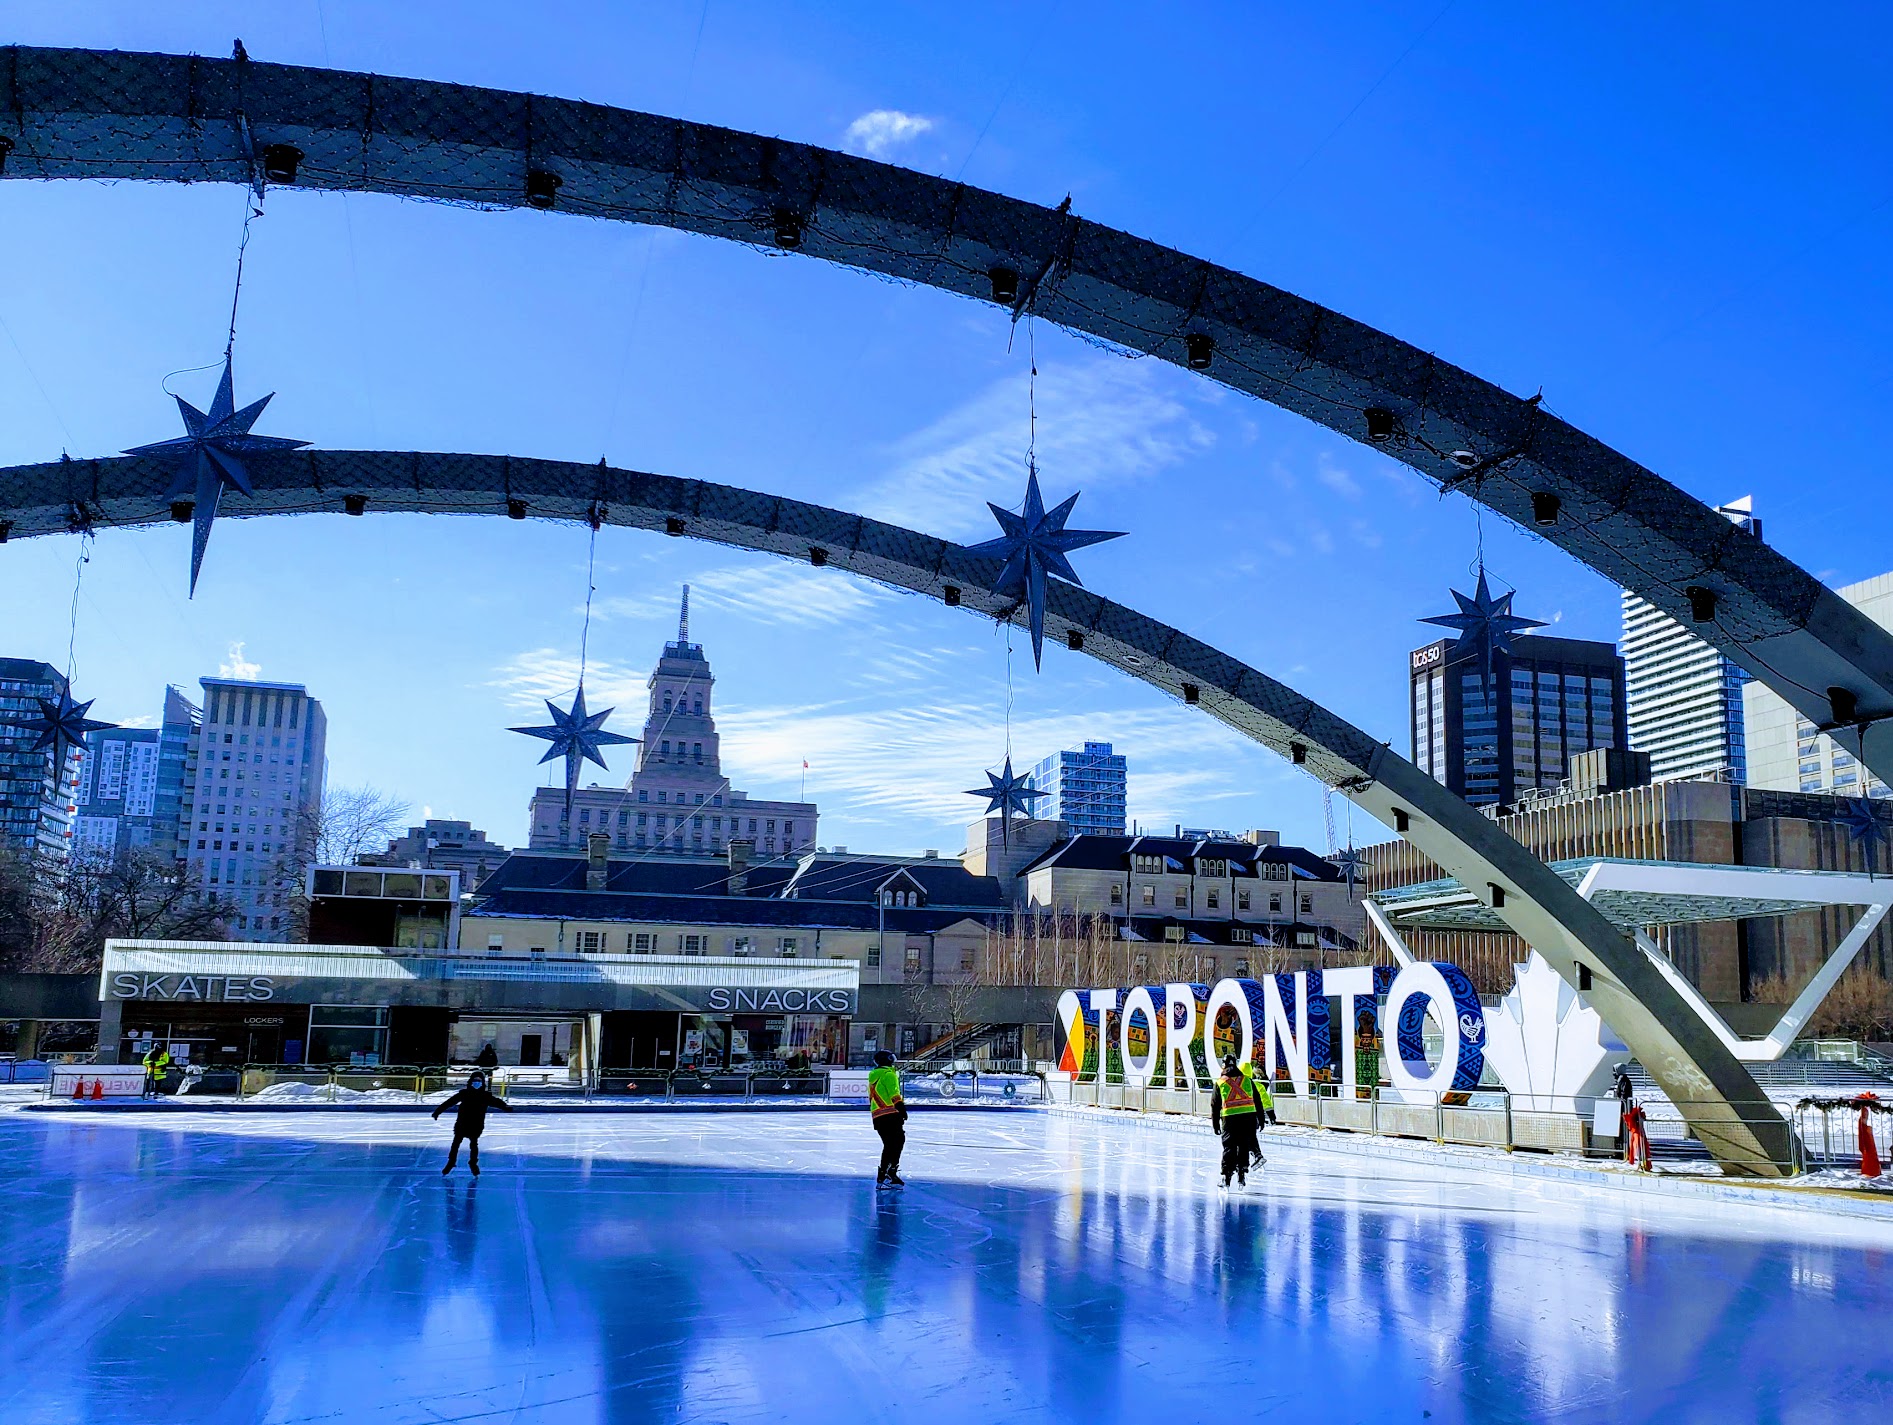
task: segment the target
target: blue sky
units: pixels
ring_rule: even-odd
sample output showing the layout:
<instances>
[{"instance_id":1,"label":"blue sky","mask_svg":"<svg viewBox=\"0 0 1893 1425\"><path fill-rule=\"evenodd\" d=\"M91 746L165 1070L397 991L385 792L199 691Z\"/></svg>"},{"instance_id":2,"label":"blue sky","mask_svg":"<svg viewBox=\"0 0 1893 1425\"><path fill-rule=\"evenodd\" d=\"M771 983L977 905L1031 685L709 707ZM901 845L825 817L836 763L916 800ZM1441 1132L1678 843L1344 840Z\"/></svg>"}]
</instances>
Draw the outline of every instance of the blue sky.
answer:
<instances>
[{"instance_id":1,"label":"blue sky","mask_svg":"<svg viewBox=\"0 0 1893 1425\"><path fill-rule=\"evenodd\" d=\"M856 150L1051 204L1229 264L1388 330L1549 407L1711 502L1753 493L1772 543L1837 584L1888 570L1884 419L1893 391L1893 103L1882 70L1893 20L1878 6L1799 13L1756 5L1502 5L1486 0L1268 5L479 4L14 2L5 40L224 54L239 34L253 56L582 97ZM993 532L983 501L1020 499L1026 426L1026 346L989 307L714 241L563 217L275 190L253 232L237 348L238 399L279 393L258 429L331 447L458 450L611 462L815 499L968 540ZM187 529L99 536L78 597L78 690L116 721L154 720L164 684L235 669L307 684L329 709L332 781L371 784L519 842L540 746L503 731L575 683L587 542L583 528L468 519L221 521L195 601L186 599ZM1083 489L1075 523L1132 532L1079 558L1085 581L1285 679L1406 751L1404 656L1467 578L1480 535L1474 509L1355 444L1155 362L1125 360L1039 327L1039 456L1048 499ZM729 771L754 796L795 794L804 757L828 845L957 851L976 803L960 795L1005 755L1009 696L1005 636L962 615L833 574L623 530L601 534L588 693L639 720L642 681L691 581L694 630L715 662ZM220 357L243 195L221 187L0 183L0 462L105 454L177 432L163 377ZM1101 737L1131 756L1131 813L1151 825L1269 826L1320 844L1321 795L1312 781L1196 714L1058 648L1038 675L1014 653L1009 720L1016 759ZM1617 637L1617 591L1550 548L1487 519L1486 560L1526 612L1573 636ZM78 543L58 538L0 548L1 653L65 663ZM201 406L215 381L206 370L172 382Z\"/></svg>"}]
</instances>

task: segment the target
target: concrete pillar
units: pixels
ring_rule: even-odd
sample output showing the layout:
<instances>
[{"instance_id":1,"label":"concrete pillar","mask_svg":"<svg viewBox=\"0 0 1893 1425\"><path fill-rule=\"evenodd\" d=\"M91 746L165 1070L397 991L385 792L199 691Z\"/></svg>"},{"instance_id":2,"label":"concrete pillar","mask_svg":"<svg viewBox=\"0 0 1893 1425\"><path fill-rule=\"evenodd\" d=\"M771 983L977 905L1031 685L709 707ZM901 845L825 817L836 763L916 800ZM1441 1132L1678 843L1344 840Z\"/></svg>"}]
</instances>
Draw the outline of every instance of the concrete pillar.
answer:
<instances>
[{"instance_id":1,"label":"concrete pillar","mask_svg":"<svg viewBox=\"0 0 1893 1425\"><path fill-rule=\"evenodd\" d=\"M122 1035L123 1001L115 999L107 999L100 1002L100 1018L96 1062L103 1064L114 1064L119 1062L119 1046Z\"/></svg>"}]
</instances>

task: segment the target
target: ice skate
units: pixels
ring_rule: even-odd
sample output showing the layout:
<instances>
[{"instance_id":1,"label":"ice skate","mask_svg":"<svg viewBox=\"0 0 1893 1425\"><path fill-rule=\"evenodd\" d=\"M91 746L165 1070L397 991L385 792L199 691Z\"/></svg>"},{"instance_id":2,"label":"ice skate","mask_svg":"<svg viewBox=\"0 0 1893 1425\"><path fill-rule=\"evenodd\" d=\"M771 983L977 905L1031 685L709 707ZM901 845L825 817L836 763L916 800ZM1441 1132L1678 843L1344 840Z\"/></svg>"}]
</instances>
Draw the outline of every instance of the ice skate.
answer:
<instances>
[{"instance_id":1,"label":"ice skate","mask_svg":"<svg viewBox=\"0 0 1893 1425\"><path fill-rule=\"evenodd\" d=\"M889 1170L885 1181L885 1185L891 1187L905 1187L905 1183L896 1170Z\"/></svg>"}]
</instances>

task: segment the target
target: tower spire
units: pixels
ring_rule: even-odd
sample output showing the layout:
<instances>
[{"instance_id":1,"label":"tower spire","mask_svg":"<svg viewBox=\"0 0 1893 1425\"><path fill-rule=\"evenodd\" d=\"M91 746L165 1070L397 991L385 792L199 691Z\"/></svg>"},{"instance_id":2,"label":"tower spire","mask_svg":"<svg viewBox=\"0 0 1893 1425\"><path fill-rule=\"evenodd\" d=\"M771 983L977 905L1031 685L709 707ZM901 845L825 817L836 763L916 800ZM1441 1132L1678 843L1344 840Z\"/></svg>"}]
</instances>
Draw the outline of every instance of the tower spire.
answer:
<instances>
[{"instance_id":1,"label":"tower spire","mask_svg":"<svg viewBox=\"0 0 1893 1425\"><path fill-rule=\"evenodd\" d=\"M689 644L689 586L686 582L682 587L678 642L682 644Z\"/></svg>"}]
</instances>

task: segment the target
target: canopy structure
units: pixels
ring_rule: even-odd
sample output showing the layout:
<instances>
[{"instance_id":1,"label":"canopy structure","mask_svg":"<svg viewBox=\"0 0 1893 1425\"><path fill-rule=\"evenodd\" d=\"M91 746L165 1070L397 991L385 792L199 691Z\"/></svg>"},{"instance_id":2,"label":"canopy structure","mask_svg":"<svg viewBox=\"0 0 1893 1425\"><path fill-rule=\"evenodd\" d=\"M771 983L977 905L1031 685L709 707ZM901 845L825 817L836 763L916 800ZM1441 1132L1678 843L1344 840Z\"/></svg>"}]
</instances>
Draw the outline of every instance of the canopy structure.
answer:
<instances>
[{"instance_id":1,"label":"canopy structure","mask_svg":"<svg viewBox=\"0 0 1893 1425\"><path fill-rule=\"evenodd\" d=\"M451 84L231 59L18 46L0 49L0 177L271 184L373 193L654 224L822 259L1001 305L1179 365L1364 442L1527 527L1690 628L1893 781L1893 639L1801 568L1656 474L1541 408L1407 343L1260 280L1055 209L816 146L607 106Z\"/></svg>"},{"instance_id":2,"label":"canopy structure","mask_svg":"<svg viewBox=\"0 0 1893 1425\"><path fill-rule=\"evenodd\" d=\"M1697 1134L1730 1171L1780 1173L1792 1168L1790 1130L1725 1043L1703 1022L1674 982L1565 881L1484 815L1345 719L1257 669L1121 604L1060 579L1047 585L1044 627L1049 641L1098 659L1203 711L1298 764L1404 835L1465 885L1482 886L1499 918L1572 979L1582 965L1592 977L1588 995L1690 1118ZM967 613L1023 624L1027 614L1020 600L993 593L1001 562L955 543L845 512L731 486L574 463L480 455L299 450L263 452L249 459L253 494L228 512L235 517L332 511L541 516L634 527L782 556L925 595ZM157 457L137 456L0 469L20 534L57 533L79 511L89 527L146 525L175 518L166 499L170 466Z\"/></svg>"},{"instance_id":3,"label":"canopy structure","mask_svg":"<svg viewBox=\"0 0 1893 1425\"><path fill-rule=\"evenodd\" d=\"M1633 938L1646 959L1738 1059L1767 1062L1781 1057L1893 907L1893 880L1860 873L1594 857L1551 862L1547 867L1613 925ZM1758 1040L1741 1040L1646 933L1653 927L1787 915L1831 906L1859 906L1861 918L1828 956L1767 1036ZM1388 942L1407 954L1400 930L1511 933L1504 917L1455 878L1444 878L1373 893L1368 902L1369 915Z\"/></svg>"}]
</instances>

